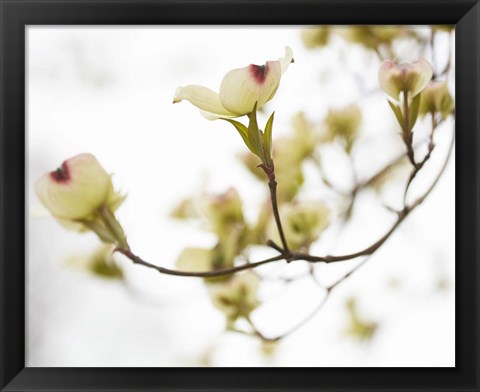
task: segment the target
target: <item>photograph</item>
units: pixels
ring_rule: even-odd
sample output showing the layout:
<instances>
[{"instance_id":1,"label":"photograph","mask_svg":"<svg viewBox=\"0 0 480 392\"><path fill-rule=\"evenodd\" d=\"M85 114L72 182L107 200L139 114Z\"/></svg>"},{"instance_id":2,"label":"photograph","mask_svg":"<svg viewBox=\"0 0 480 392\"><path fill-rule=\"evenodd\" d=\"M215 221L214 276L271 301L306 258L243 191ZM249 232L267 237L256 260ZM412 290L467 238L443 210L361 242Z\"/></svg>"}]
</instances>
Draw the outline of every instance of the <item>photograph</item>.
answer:
<instances>
[{"instance_id":1,"label":"photograph","mask_svg":"<svg viewBox=\"0 0 480 392\"><path fill-rule=\"evenodd\" d=\"M97 367L160 368L175 367L456 368L456 262L456 245L455 138L456 112L455 25L58 25L25 26L25 366L31 368Z\"/></svg>"}]
</instances>

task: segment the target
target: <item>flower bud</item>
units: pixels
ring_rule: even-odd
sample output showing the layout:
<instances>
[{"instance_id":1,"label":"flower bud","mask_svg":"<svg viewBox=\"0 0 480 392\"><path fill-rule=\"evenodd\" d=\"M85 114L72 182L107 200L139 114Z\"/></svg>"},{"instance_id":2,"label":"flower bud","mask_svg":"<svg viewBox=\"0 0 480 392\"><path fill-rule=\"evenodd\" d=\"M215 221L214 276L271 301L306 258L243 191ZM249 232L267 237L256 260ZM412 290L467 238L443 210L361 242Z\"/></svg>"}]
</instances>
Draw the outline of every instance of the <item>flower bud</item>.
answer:
<instances>
[{"instance_id":1,"label":"flower bud","mask_svg":"<svg viewBox=\"0 0 480 392\"><path fill-rule=\"evenodd\" d=\"M92 154L80 154L63 162L59 168L41 177L35 184L36 193L43 204L56 218L69 221L84 220L91 219L100 206L107 205L113 210L119 206L125 198L114 192L110 176Z\"/></svg>"},{"instance_id":2,"label":"flower bud","mask_svg":"<svg viewBox=\"0 0 480 392\"><path fill-rule=\"evenodd\" d=\"M328 227L330 218L330 210L323 202L299 202L301 203L283 205L280 212L284 233L290 248L294 250L298 249L307 248L315 241L319 238L320 234ZM277 227L272 219L269 230L270 236L277 244L280 240Z\"/></svg>"},{"instance_id":3,"label":"flower bud","mask_svg":"<svg viewBox=\"0 0 480 392\"><path fill-rule=\"evenodd\" d=\"M431 79L434 71L428 61L423 58L412 63L406 63L406 62L398 64L391 60L385 60L380 67L378 76L380 85L381 87L389 96L398 101L401 93L408 93L408 97L411 99L421 92L426 86Z\"/></svg>"},{"instance_id":4,"label":"flower bud","mask_svg":"<svg viewBox=\"0 0 480 392\"><path fill-rule=\"evenodd\" d=\"M449 92L447 84L445 81L441 82L437 81L431 81L423 91L421 94L421 98L419 112L422 117L424 117L428 114L440 113L444 119L452 112L455 106L455 102Z\"/></svg>"},{"instance_id":5,"label":"flower bud","mask_svg":"<svg viewBox=\"0 0 480 392\"><path fill-rule=\"evenodd\" d=\"M230 323L234 322L239 317L248 317L251 312L260 304L257 298L257 294L260 283L260 278L254 273L250 271L232 276L228 281L224 282L212 283L208 285L208 290L214 306L226 315Z\"/></svg>"}]
</instances>

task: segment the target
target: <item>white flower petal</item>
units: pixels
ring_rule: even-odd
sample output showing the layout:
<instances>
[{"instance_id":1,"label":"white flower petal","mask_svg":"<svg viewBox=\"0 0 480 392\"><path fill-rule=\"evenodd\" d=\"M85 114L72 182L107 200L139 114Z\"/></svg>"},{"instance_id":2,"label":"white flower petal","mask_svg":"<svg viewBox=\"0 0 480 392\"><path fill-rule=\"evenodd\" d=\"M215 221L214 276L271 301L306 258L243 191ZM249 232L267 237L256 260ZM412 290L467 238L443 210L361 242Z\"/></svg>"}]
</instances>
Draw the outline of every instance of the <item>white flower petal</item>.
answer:
<instances>
[{"instance_id":1,"label":"white flower petal","mask_svg":"<svg viewBox=\"0 0 480 392\"><path fill-rule=\"evenodd\" d=\"M190 86L180 87L176 91L173 103L177 103L183 100L187 100L206 114L209 114L213 117L210 119L214 119L222 117L234 117L238 115L229 111L220 103L219 95L213 91L205 87L196 85L188 85Z\"/></svg>"},{"instance_id":2,"label":"white flower petal","mask_svg":"<svg viewBox=\"0 0 480 392\"><path fill-rule=\"evenodd\" d=\"M220 103L227 109L240 115L249 114L253 109L256 102L258 108L262 107L268 100L272 98L279 85L281 76L281 65L279 61L268 61L265 66L251 65L243 68L232 70L225 75L220 88Z\"/></svg>"},{"instance_id":3,"label":"white flower petal","mask_svg":"<svg viewBox=\"0 0 480 392\"><path fill-rule=\"evenodd\" d=\"M396 63L391 60L385 60L380 67L378 75L379 81L381 87L388 95L397 100L399 99L400 90L398 88L396 84L391 81L396 78L394 74L399 72L396 68Z\"/></svg>"},{"instance_id":4,"label":"white flower petal","mask_svg":"<svg viewBox=\"0 0 480 392\"><path fill-rule=\"evenodd\" d=\"M200 110L200 114L205 118L209 120L226 119L238 117L239 116L235 114L227 115L222 115L216 114L202 110Z\"/></svg>"},{"instance_id":5,"label":"white flower petal","mask_svg":"<svg viewBox=\"0 0 480 392\"><path fill-rule=\"evenodd\" d=\"M268 61L265 65L261 66L251 64L247 67L232 70L225 75L222 81L219 94L205 87L194 85L178 88L175 94L174 103L187 100L200 109L203 116L211 120L222 118L229 118L242 116L250 113L257 102L257 108L261 108L264 104L273 98L278 88L282 74L286 71L290 63L293 62L293 54L291 48L287 46L285 49L285 56L276 61Z\"/></svg>"},{"instance_id":6,"label":"white flower petal","mask_svg":"<svg viewBox=\"0 0 480 392\"><path fill-rule=\"evenodd\" d=\"M422 58L412 64L412 67L416 75L415 81L412 84L412 98L418 94L423 91L432 78L433 74L433 69L429 62Z\"/></svg>"},{"instance_id":7,"label":"white flower petal","mask_svg":"<svg viewBox=\"0 0 480 392\"><path fill-rule=\"evenodd\" d=\"M282 76L288 68L290 64L294 62L293 53L292 49L288 46L286 46L285 49L285 55L283 58L279 58L279 61L281 66L281 70Z\"/></svg>"}]
</instances>

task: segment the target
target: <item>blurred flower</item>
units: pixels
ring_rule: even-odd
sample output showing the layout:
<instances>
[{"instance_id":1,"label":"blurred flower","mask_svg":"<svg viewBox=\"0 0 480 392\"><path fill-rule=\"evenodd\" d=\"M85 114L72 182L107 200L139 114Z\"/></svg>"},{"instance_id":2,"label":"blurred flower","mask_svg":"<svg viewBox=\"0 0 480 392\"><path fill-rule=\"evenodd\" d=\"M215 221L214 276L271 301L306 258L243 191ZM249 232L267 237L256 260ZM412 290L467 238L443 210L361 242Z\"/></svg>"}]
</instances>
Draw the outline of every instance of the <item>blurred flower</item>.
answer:
<instances>
[{"instance_id":1,"label":"blurred flower","mask_svg":"<svg viewBox=\"0 0 480 392\"><path fill-rule=\"evenodd\" d=\"M268 239L267 236L267 228L270 222L272 215L272 211L270 199L268 199L260 208L256 222L254 226L249 230L248 235L248 244L259 244L264 245Z\"/></svg>"},{"instance_id":2,"label":"blurred flower","mask_svg":"<svg viewBox=\"0 0 480 392\"><path fill-rule=\"evenodd\" d=\"M424 117L428 114L440 113L444 119L454 110L455 103L449 92L447 84L445 81L431 81L421 93L421 98L419 112L422 117Z\"/></svg>"},{"instance_id":3,"label":"blurred flower","mask_svg":"<svg viewBox=\"0 0 480 392\"><path fill-rule=\"evenodd\" d=\"M185 248L178 257L176 263L177 268L182 271L195 272L201 272L208 271L212 270L212 266L213 252L211 249L199 248Z\"/></svg>"},{"instance_id":4,"label":"blurred flower","mask_svg":"<svg viewBox=\"0 0 480 392\"><path fill-rule=\"evenodd\" d=\"M299 144L294 137L289 137L287 138L280 138L274 141L273 148L273 153L275 164L275 170L278 184L277 187L277 194L279 203L283 203L292 200L299 191L304 181L302 166L303 161L306 157L304 152Z\"/></svg>"},{"instance_id":5,"label":"blurred flower","mask_svg":"<svg viewBox=\"0 0 480 392\"><path fill-rule=\"evenodd\" d=\"M208 285L209 292L213 305L225 314L230 325L240 317L249 317L250 313L260 304L257 298L257 294L260 283L260 279L252 270L242 274L237 274L231 277L228 281L212 283Z\"/></svg>"},{"instance_id":6,"label":"blurred flower","mask_svg":"<svg viewBox=\"0 0 480 392\"><path fill-rule=\"evenodd\" d=\"M412 63L406 63L406 62L398 64L391 60L385 60L380 67L378 76L381 87L389 96L398 101L400 97L400 93L408 93L409 98L412 99L422 91L431 79L433 74L433 70L429 62L423 58Z\"/></svg>"},{"instance_id":7,"label":"blurred flower","mask_svg":"<svg viewBox=\"0 0 480 392\"><path fill-rule=\"evenodd\" d=\"M378 323L374 322L370 322L363 319L359 314L358 307L356 299L352 297L347 300L346 305L348 313L349 319L349 325L346 331L347 334L354 338L361 340L370 340L378 329Z\"/></svg>"},{"instance_id":8,"label":"blurred flower","mask_svg":"<svg viewBox=\"0 0 480 392\"><path fill-rule=\"evenodd\" d=\"M277 191L279 203L284 203L292 200L299 192L304 182L304 177L302 167L304 160L311 156L318 144L323 141L319 131L308 120L303 113L299 112L292 119L293 136L276 139L273 144L273 153L275 164L275 169L278 182L278 186Z\"/></svg>"},{"instance_id":9,"label":"blurred flower","mask_svg":"<svg viewBox=\"0 0 480 392\"><path fill-rule=\"evenodd\" d=\"M69 265L85 270L101 278L114 279L123 279L123 270L116 264L113 256L114 246L110 245L103 245L93 252L93 253L86 256L75 256L68 260Z\"/></svg>"},{"instance_id":10,"label":"blurred flower","mask_svg":"<svg viewBox=\"0 0 480 392\"><path fill-rule=\"evenodd\" d=\"M184 200L176 210L179 218L188 217L186 218L201 216L206 220L209 230L213 231L218 238L218 241L214 248L210 249L196 248L186 248L179 256L177 260L177 267L182 270L189 271L207 271L232 267L236 258L248 244L249 235L249 229L243 214L242 201L236 189L230 187L226 192L219 194L205 194L195 199L193 198Z\"/></svg>"},{"instance_id":11,"label":"blurred flower","mask_svg":"<svg viewBox=\"0 0 480 392\"><path fill-rule=\"evenodd\" d=\"M178 203L171 212L170 216L177 219L185 219L198 218L199 216L198 210L195 204L195 200L192 198L185 198Z\"/></svg>"},{"instance_id":12,"label":"blurred flower","mask_svg":"<svg viewBox=\"0 0 480 392\"><path fill-rule=\"evenodd\" d=\"M234 188L229 188L226 192L216 195L208 195L201 201L202 211L212 227L213 231L222 237L225 233L229 233L234 227L243 227L245 223L242 206L242 201L239 196L238 191Z\"/></svg>"},{"instance_id":13,"label":"blurred flower","mask_svg":"<svg viewBox=\"0 0 480 392\"><path fill-rule=\"evenodd\" d=\"M103 205L107 206L113 211L122 203L125 197L114 191L110 176L92 154L80 154L63 162L59 168L41 177L35 184L36 193L43 204L52 214L56 218L63 221L90 220L94 218L97 209Z\"/></svg>"},{"instance_id":14,"label":"blurred flower","mask_svg":"<svg viewBox=\"0 0 480 392\"><path fill-rule=\"evenodd\" d=\"M331 32L330 26L316 26L314 27L310 27L303 30L302 29L301 36L304 44L307 48L311 49L319 47L324 47L328 42L329 37Z\"/></svg>"},{"instance_id":15,"label":"blurred flower","mask_svg":"<svg viewBox=\"0 0 480 392\"><path fill-rule=\"evenodd\" d=\"M317 144L323 142L324 137L320 134L319 127L315 127L307 118L303 112L297 112L292 118L291 122L294 133L292 143L297 151L299 159L303 160L313 153Z\"/></svg>"},{"instance_id":16,"label":"blurred flower","mask_svg":"<svg viewBox=\"0 0 480 392\"><path fill-rule=\"evenodd\" d=\"M213 249L201 248L186 248L181 252L176 261L177 268L182 271L193 272L200 272L211 271L233 267L235 258L240 251L238 238L231 237L234 241L228 241L219 242ZM221 276L222 277L206 278L206 280L211 282L224 281L229 278Z\"/></svg>"},{"instance_id":17,"label":"blurred flower","mask_svg":"<svg viewBox=\"0 0 480 392\"><path fill-rule=\"evenodd\" d=\"M328 227L330 219L330 210L323 202L301 202L292 204L286 204L281 207L280 212L282 224L287 241L291 249L297 249L308 248L313 242L317 240L322 232ZM278 243L280 240L277 227L272 218L269 228L270 238Z\"/></svg>"},{"instance_id":18,"label":"blurred flower","mask_svg":"<svg viewBox=\"0 0 480 392\"><path fill-rule=\"evenodd\" d=\"M277 191L279 203L291 201L300 189L304 181L302 169L302 165L305 159L309 157L314 151L316 146L325 140L324 139L317 128L306 117L302 111L293 116L292 121L293 134L290 136L276 139L273 143L273 154L275 162L275 169L278 185ZM249 171L259 180L265 181L265 173L257 167L261 162L258 157L251 154L243 154L238 157Z\"/></svg>"},{"instance_id":19,"label":"blurred flower","mask_svg":"<svg viewBox=\"0 0 480 392\"><path fill-rule=\"evenodd\" d=\"M378 50L381 45L390 45L395 38L415 34L401 26L389 26L385 25L383 26L349 26L336 28L335 31L344 39L349 42L359 44L369 49Z\"/></svg>"},{"instance_id":20,"label":"blurred flower","mask_svg":"<svg viewBox=\"0 0 480 392\"><path fill-rule=\"evenodd\" d=\"M258 110L267 102L273 98L279 86L282 75L287 69L290 63L293 62L293 54L291 48L287 46L285 56L276 61L267 61L265 65L255 65L251 64L246 67L232 70L225 75L221 84L219 94L203 86L193 85L177 88L173 102L176 103L186 99L201 110L202 115L209 119L228 118L238 117L251 113L256 102Z\"/></svg>"},{"instance_id":21,"label":"blurred flower","mask_svg":"<svg viewBox=\"0 0 480 392\"><path fill-rule=\"evenodd\" d=\"M345 150L349 153L358 133L362 118L362 114L358 107L354 105L351 105L344 108L338 109L330 109L326 116L325 123L326 121L328 139L332 140L339 139L343 141Z\"/></svg>"},{"instance_id":22,"label":"blurred flower","mask_svg":"<svg viewBox=\"0 0 480 392\"><path fill-rule=\"evenodd\" d=\"M294 166L289 167L285 165L276 165L277 191L277 195L279 204L286 203L292 201L301 189L304 183L305 178L302 169L300 165Z\"/></svg>"}]
</instances>

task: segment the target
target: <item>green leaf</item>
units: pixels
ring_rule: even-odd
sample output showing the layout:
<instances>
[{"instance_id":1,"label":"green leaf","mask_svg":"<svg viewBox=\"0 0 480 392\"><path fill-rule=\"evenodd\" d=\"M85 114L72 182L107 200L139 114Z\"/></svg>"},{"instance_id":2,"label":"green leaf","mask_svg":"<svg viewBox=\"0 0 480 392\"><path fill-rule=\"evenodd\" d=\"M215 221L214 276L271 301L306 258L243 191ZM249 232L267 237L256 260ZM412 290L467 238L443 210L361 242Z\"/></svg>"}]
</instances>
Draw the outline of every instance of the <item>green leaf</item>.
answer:
<instances>
[{"instance_id":1,"label":"green leaf","mask_svg":"<svg viewBox=\"0 0 480 392\"><path fill-rule=\"evenodd\" d=\"M262 161L262 163L267 164L265 165L270 166L271 161L270 156L269 152L268 154L264 143L264 137L265 139L264 133L259 128L259 137L261 145L261 155L260 157Z\"/></svg>"},{"instance_id":2,"label":"green leaf","mask_svg":"<svg viewBox=\"0 0 480 392\"><path fill-rule=\"evenodd\" d=\"M402 129L404 130L404 121L401 109L389 100L387 100L387 101L395 115L398 122Z\"/></svg>"},{"instance_id":3,"label":"green leaf","mask_svg":"<svg viewBox=\"0 0 480 392\"><path fill-rule=\"evenodd\" d=\"M238 132L249 149L255 154L257 154L256 153L248 137L248 128L243 124L237 121L230 119L228 119L224 118L223 120L227 121L233 125Z\"/></svg>"},{"instance_id":4,"label":"green leaf","mask_svg":"<svg viewBox=\"0 0 480 392\"><path fill-rule=\"evenodd\" d=\"M421 98L421 94L417 94L413 99L409 107L410 123L410 130L412 130L417 120L419 109L420 102Z\"/></svg>"},{"instance_id":5,"label":"green leaf","mask_svg":"<svg viewBox=\"0 0 480 392\"><path fill-rule=\"evenodd\" d=\"M273 124L274 116L275 112L273 112L267 122L265 127L264 138L263 136L264 143L264 147L266 155L267 163L270 163L272 159L272 136Z\"/></svg>"},{"instance_id":6,"label":"green leaf","mask_svg":"<svg viewBox=\"0 0 480 392\"><path fill-rule=\"evenodd\" d=\"M262 150L262 143L260 139L260 132L258 126L256 115L257 104L255 103L253 110L249 115L248 136L249 141L252 145L252 152L259 157L262 161L264 160Z\"/></svg>"}]
</instances>

